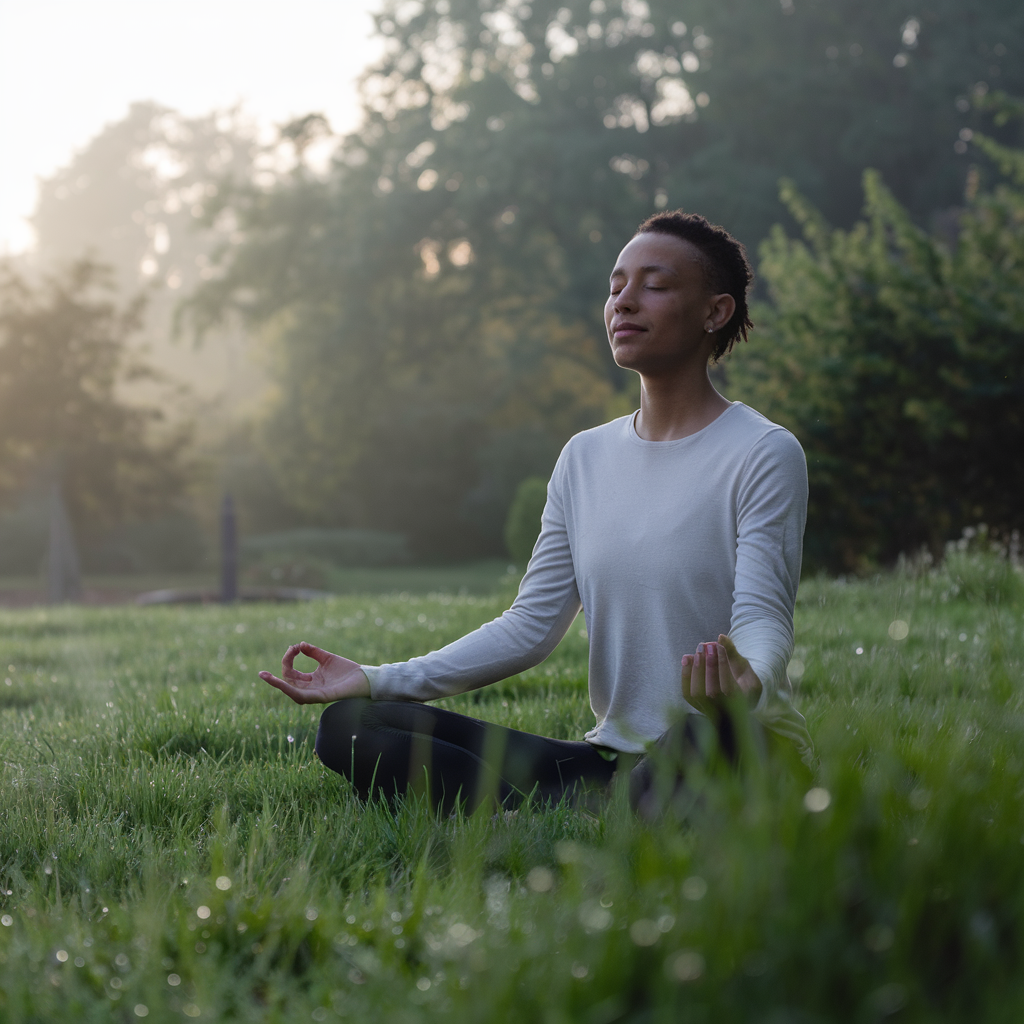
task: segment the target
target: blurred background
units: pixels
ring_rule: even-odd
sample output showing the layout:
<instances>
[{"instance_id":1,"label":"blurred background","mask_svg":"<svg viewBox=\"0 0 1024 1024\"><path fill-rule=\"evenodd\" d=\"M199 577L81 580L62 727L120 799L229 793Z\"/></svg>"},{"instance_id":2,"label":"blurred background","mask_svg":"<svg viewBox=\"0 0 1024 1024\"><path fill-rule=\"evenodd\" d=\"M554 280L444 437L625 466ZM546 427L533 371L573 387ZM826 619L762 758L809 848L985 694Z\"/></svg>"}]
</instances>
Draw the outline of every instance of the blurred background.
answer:
<instances>
[{"instance_id":1,"label":"blurred background","mask_svg":"<svg viewBox=\"0 0 1024 1024\"><path fill-rule=\"evenodd\" d=\"M155 3L0 0L0 253L0 602L23 603L45 595L108 600L155 587L215 580L222 501L230 493L236 509L242 584L338 590L385 587L486 586L525 563L538 527L544 482L568 436L637 407L637 381L610 361L601 316L610 265L639 222L655 210L685 207L724 225L745 243L757 270L754 334L714 371L719 388L795 431L807 450L811 483L807 570L867 573L903 557L935 558L964 531L1015 554L1024 512L1024 8L1014 0L578 0L281 0Z\"/></svg>"}]
</instances>

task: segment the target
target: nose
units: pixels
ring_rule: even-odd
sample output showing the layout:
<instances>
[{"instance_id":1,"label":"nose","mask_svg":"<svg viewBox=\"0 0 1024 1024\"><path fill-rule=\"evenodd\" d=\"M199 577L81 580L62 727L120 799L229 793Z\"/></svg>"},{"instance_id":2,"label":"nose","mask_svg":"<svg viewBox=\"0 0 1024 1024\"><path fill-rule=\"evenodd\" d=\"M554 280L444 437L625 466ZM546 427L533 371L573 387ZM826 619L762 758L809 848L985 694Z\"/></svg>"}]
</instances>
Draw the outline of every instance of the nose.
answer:
<instances>
[{"instance_id":1,"label":"nose","mask_svg":"<svg viewBox=\"0 0 1024 1024\"><path fill-rule=\"evenodd\" d=\"M626 284L614 298L613 309L616 312L624 312L635 311L637 308L637 295L636 291L631 284Z\"/></svg>"}]
</instances>

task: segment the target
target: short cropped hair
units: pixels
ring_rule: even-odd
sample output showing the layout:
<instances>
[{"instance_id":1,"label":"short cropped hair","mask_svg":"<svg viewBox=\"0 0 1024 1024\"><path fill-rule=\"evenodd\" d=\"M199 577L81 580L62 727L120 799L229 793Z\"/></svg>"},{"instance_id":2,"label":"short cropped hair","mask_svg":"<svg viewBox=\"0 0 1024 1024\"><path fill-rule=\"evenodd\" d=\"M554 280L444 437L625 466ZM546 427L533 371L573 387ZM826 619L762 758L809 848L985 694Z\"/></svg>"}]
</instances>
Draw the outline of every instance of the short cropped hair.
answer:
<instances>
[{"instance_id":1,"label":"short cropped hair","mask_svg":"<svg viewBox=\"0 0 1024 1024\"><path fill-rule=\"evenodd\" d=\"M731 350L737 339L747 340L747 332L754 327L748 315L747 290L754 277L744 246L723 228L712 224L701 215L686 213L682 209L654 214L639 226L634 237L647 233L672 235L690 243L699 251L708 286L714 294L728 293L735 299L736 307L733 316L716 334L712 362Z\"/></svg>"}]
</instances>

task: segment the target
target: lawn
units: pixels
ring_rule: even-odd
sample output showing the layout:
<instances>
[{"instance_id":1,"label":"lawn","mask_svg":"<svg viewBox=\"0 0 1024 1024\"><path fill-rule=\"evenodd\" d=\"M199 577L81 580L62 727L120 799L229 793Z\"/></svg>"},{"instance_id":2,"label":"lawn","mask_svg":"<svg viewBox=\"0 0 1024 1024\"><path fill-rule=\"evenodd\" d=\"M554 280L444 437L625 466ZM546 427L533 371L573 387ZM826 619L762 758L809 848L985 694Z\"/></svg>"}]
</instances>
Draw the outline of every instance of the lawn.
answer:
<instances>
[{"instance_id":1,"label":"lawn","mask_svg":"<svg viewBox=\"0 0 1024 1024\"><path fill-rule=\"evenodd\" d=\"M737 776L714 770L693 779L690 804L655 825L635 821L617 792L603 806L436 820L423 805L363 806L312 755L318 710L297 707L256 679L256 669L275 666L287 642L304 638L367 663L397 660L437 647L502 611L514 593L345 596L285 606L25 609L0 612L0 1022L173 1020L570 1022L753 1021L1018 1021L1024 1013L1024 750L1022 577L993 558L961 555L939 570L849 582L806 579L799 595L794 675L820 758L813 778L781 750ZM586 638L579 622L544 666L446 705L502 724L578 738L592 720L586 700Z\"/></svg>"}]
</instances>

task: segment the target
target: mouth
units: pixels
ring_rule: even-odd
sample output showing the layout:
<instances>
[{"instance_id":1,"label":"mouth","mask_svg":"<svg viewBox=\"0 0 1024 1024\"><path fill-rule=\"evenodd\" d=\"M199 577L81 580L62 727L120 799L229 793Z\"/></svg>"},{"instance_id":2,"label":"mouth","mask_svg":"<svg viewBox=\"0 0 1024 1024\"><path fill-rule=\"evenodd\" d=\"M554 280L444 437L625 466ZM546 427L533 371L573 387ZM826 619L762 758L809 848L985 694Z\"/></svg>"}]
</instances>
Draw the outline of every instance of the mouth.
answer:
<instances>
[{"instance_id":1,"label":"mouth","mask_svg":"<svg viewBox=\"0 0 1024 1024\"><path fill-rule=\"evenodd\" d=\"M623 339L635 336L645 332L646 328L636 324L628 322L623 322L613 326L612 331L613 337L617 339Z\"/></svg>"}]
</instances>

